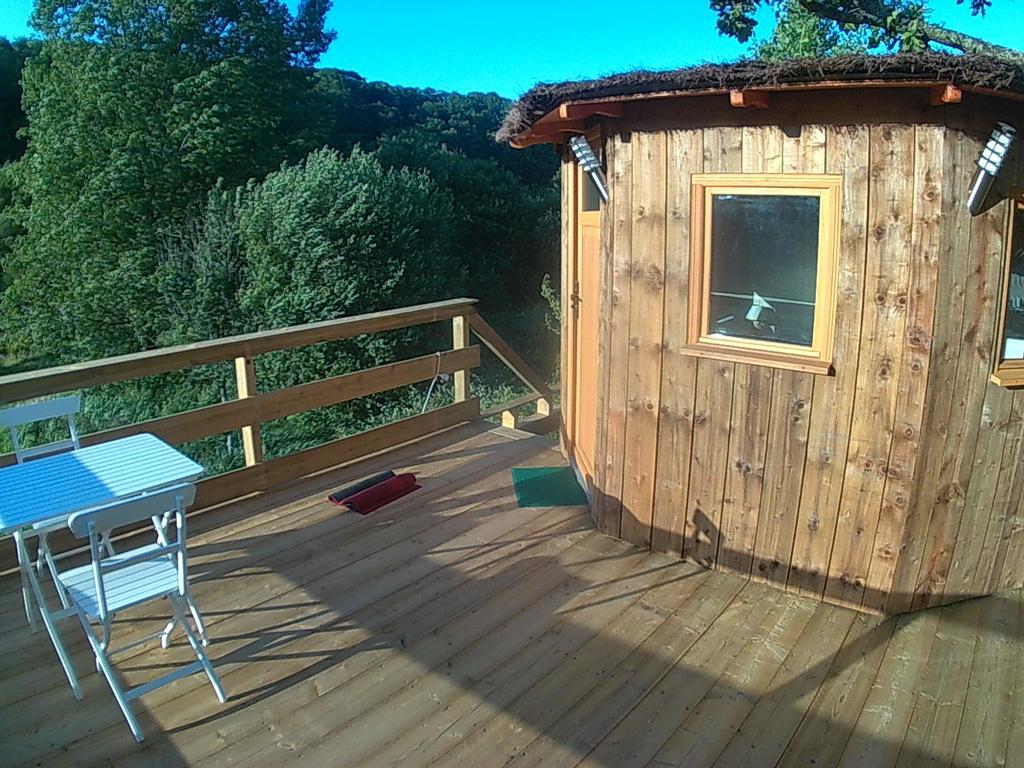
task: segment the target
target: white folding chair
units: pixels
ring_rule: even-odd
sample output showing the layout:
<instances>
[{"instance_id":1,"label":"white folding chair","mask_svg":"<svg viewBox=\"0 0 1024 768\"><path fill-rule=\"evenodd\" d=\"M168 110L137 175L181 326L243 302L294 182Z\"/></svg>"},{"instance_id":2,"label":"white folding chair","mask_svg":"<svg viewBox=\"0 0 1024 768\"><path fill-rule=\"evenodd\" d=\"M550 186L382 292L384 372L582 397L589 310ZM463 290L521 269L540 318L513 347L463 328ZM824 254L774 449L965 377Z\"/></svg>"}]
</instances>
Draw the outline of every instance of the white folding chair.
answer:
<instances>
[{"instance_id":1,"label":"white folding chair","mask_svg":"<svg viewBox=\"0 0 1024 768\"><path fill-rule=\"evenodd\" d=\"M79 396L67 396L0 410L0 427L5 427L9 432L16 461L20 464L28 460L80 448L79 439L75 418L80 409L81 402ZM69 437L64 439L27 448L23 446L21 429L30 425L58 419L66 419ZM38 551L34 565L40 573L45 562L55 580L57 570L47 539L47 535L64 527L65 517L35 523L31 528L30 535L38 536ZM35 628L28 586L23 581L23 598L29 623ZM70 607L66 596L58 585L57 591L64 608ZM114 552L108 543L104 543L109 552Z\"/></svg>"},{"instance_id":2,"label":"white folding chair","mask_svg":"<svg viewBox=\"0 0 1024 768\"><path fill-rule=\"evenodd\" d=\"M186 608L198 614L190 595L187 574L186 523L185 509L194 501L195 486L184 484L157 492L73 514L67 524L76 537L89 539L91 563L57 574L79 617L96 658L97 666L107 680L136 740L142 742L143 734L130 706L132 700L183 677L202 671L206 673L221 703L227 701L221 683L186 617ZM161 677L131 689L124 691L110 661L111 621L117 612L133 606L164 598L168 600L175 620L180 623L198 660ZM173 516L175 538L169 539L169 525L157 543L112 555L106 552L101 542L102 532L157 517L163 517L166 512Z\"/></svg>"},{"instance_id":3,"label":"white folding chair","mask_svg":"<svg viewBox=\"0 0 1024 768\"><path fill-rule=\"evenodd\" d=\"M61 451L79 449L79 440L75 418L80 409L80 396L66 396L62 397L0 410L0 426L6 427L10 433L16 461L22 463L29 459ZM36 423L62 418L67 420L69 437L58 441L27 448L23 446L20 428Z\"/></svg>"}]
</instances>

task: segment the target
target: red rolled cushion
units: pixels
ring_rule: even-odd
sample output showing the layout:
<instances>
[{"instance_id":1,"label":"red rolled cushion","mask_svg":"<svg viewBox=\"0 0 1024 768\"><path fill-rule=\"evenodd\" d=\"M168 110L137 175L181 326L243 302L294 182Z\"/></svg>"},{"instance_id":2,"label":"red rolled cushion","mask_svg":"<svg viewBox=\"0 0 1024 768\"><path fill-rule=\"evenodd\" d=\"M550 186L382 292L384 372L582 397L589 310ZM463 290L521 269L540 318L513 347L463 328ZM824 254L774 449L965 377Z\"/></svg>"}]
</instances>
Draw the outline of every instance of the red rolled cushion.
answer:
<instances>
[{"instance_id":1,"label":"red rolled cushion","mask_svg":"<svg viewBox=\"0 0 1024 768\"><path fill-rule=\"evenodd\" d=\"M360 480L335 491L328 499L332 504L337 504L339 507L344 505L346 500L358 494L360 490L364 490L394 477L394 472L390 470L386 472L379 472L371 477Z\"/></svg>"},{"instance_id":2,"label":"red rolled cushion","mask_svg":"<svg viewBox=\"0 0 1024 768\"><path fill-rule=\"evenodd\" d=\"M395 476L394 471L388 471L379 473L355 483L349 485L329 495L328 499L334 504L341 506L344 505L345 501L359 492L381 483Z\"/></svg>"},{"instance_id":3,"label":"red rolled cushion","mask_svg":"<svg viewBox=\"0 0 1024 768\"><path fill-rule=\"evenodd\" d=\"M419 488L414 474L410 473L398 475L359 492L343 500L342 505L360 514L367 514Z\"/></svg>"}]
</instances>

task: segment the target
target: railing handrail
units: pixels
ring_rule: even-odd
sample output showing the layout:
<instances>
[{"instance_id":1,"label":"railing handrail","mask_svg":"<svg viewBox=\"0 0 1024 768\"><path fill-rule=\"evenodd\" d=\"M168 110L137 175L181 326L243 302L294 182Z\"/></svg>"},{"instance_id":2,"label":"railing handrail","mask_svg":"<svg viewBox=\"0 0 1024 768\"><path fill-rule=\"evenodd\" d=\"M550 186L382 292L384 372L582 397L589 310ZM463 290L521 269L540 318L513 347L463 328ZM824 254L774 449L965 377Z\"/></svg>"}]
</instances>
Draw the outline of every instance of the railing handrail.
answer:
<instances>
[{"instance_id":1,"label":"railing handrail","mask_svg":"<svg viewBox=\"0 0 1024 768\"><path fill-rule=\"evenodd\" d=\"M261 331L217 339L0 376L0 404L40 397L79 388L91 387L245 357L250 358L260 354L373 333L425 324L473 313L476 300L469 298L454 299L265 331Z\"/></svg>"},{"instance_id":2,"label":"railing handrail","mask_svg":"<svg viewBox=\"0 0 1024 768\"><path fill-rule=\"evenodd\" d=\"M421 428L435 429L450 425L449 418L462 418L469 412L480 418L479 402L470 396L470 370L481 365L480 348L471 344L471 333L534 392L533 396L517 399L488 411L488 416L500 413L504 425L518 426L517 413L525 405L536 403L538 415L550 416L551 395L544 381L476 311L476 299L462 298L247 334L0 377L0 403L46 396L76 388L86 388L234 359L237 397L218 403L82 436L83 446L144 432L154 433L174 445L240 429L246 468L227 473L238 479L244 471L252 489L266 489L271 463L283 474L286 466L309 468L303 451L265 462L260 426L268 421L425 381L443 373L455 376L454 405L438 409L430 419L405 420L410 433ZM452 349L268 392L258 389L254 359L259 354L445 320L452 321ZM382 428L377 428L344 439L344 445L375 445ZM0 454L0 467L12 463L12 454ZM203 487L215 485L218 478L209 478Z\"/></svg>"},{"instance_id":3,"label":"railing handrail","mask_svg":"<svg viewBox=\"0 0 1024 768\"><path fill-rule=\"evenodd\" d=\"M462 298L332 320L8 375L0 377L0 403L24 400L234 359L237 397L227 401L81 436L82 446L144 432L154 433L173 445L240 429L246 466L199 481L197 506L207 507L412 441L481 417L480 402L470 394L470 370L481 365L480 347L471 343L471 333L535 393L488 410L488 416L500 413L504 426L518 426L516 411L535 402L539 418L530 423L535 427L557 423L558 415L550 409L550 393L545 383L476 311L476 299ZM452 320L452 348L272 391L259 390L253 358L260 354L445 320ZM269 460L264 456L260 426L268 421L429 380L442 373L455 375L454 403ZM0 573L7 573L16 566L0 557ZM2 454L0 467L13 462L13 454Z\"/></svg>"}]
</instances>

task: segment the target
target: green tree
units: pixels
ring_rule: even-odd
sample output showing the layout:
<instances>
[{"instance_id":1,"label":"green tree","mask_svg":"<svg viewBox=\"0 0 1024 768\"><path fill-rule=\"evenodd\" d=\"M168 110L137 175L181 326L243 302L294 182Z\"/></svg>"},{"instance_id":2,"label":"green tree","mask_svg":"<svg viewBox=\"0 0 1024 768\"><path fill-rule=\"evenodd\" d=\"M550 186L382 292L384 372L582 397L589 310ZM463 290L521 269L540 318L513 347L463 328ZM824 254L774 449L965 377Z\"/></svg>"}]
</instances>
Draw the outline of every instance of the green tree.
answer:
<instances>
[{"instance_id":1,"label":"green tree","mask_svg":"<svg viewBox=\"0 0 1024 768\"><path fill-rule=\"evenodd\" d=\"M507 102L494 94L455 94L369 83L354 73L310 69L329 39L322 29L326 1L301 3L294 15L275 0L39 0L34 22L45 37L23 71L29 147L21 161L0 168L0 268L7 281L0 306L0 354L15 351L12 365L32 367L343 316L471 293L480 295L489 316L539 361L554 337L542 331L541 276L557 263L557 157L542 147L519 153L492 141ZM234 391L230 366L218 364L87 391L82 425L90 431L224 401ZM257 363L262 387L278 388L434 350L450 344L450 329L433 326L261 356ZM280 454L419 411L424 387L412 387L264 425L268 455ZM238 437L226 434L186 448L212 472L240 465ZM491 391L511 397L517 392L497 382ZM449 388L439 387L434 404L450 396ZM475 390L486 393L488 384L477 376ZM308 151L325 144L342 150Z\"/></svg>"},{"instance_id":2,"label":"green tree","mask_svg":"<svg viewBox=\"0 0 1024 768\"><path fill-rule=\"evenodd\" d=\"M299 67L312 67L333 39L335 33L324 30L324 19L332 0L301 0L294 15L281 0L174 0L158 3L147 0L36 0L32 25L48 39L107 44L132 50L174 56L184 61L208 63L232 57L267 62L287 62Z\"/></svg>"},{"instance_id":3,"label":"green tree","mask_svg":"<svg viewBox=\"0 0 1024 768\"><path fill-rule=\"evenodd\" d=\"M245 256L246 281L239 294L247 329L272 328L404 306L463 295L466 275L452 242L453 219L451 202L425 172L384 168L376 157L357 149L347 158L332 149L313 152L303 163L283 168L237 192L238 233ZM260 380L271 389L394 361L410 353L433 351L451 339L416 328L263 356L258 362ZM402 392L354 401L341 409L328 409L294 416L282 424L270 425L266 433L270 452L314 444L343 433L378 424Z\"/></svg>"},{"instance_id":4,"label":"green tree","mask_svg":"<svg viewBox=\"0 0 1024 768\"><path fill-rule=\"evenodd\" d=\"M21 105L21 72L33 46L31 42L23 39L12 41L0 37L0 165L17 159L23 153L25 146L23 138L18 135L20 130L26 126L26 120Z\"/></svg>"},{"instance_id":5,"label":"green tree","mask_svg":"<svg viewBox=\"0 0 1024 768\"><path fill-rule=\"evenodd\" d=\"M845 36L852 34L855 40L864 40L872 47L881 46L909 51L920 51L933 44L969 53L985 53L1024 63L1024 52L993 44L933 22L929 17L927 3L917 0L789 0L710 0L710 6L718 15L719 32L745 42L751 38L757 26L756 11L765 4L782 12L784 26L783 35L776 40L773 50L792 51L791 55L801 55L806 52L814 53L816 49L827 52L841 52ZM810 32L805 14L823 21L816 31L820 37L810 42L799 34ZM983 14L991 4L991 0L958 0L958 4L968 1L973 14ZM793 45L792 49L784 48L787 39Z\"/></svg>"},{"instance_id":6,"label":"green tree","mask_svg":"<svg viewBox=\"0 0 1024 768\"><path fill-rule=\"evenodd\" d=\"M452 246L452 203L424 171L386 170L375 156L356 149L348 158L333 150L321 150L235 190L220 185L209 193L205 206L185 222L168 231L158 247L159 289L170 321L158 344L175 344L374 311L464 294L464 271ZM449 330L424 327L263 355L256 361L262 389L272 390L389 362L450 344ZM130 423L221 401L234 396L231 366L220 363L87 391L87 429ZM407 388L265 424L263 435L268 455L279 455L408 415L423 401L418 388ZM213 473L236 467L242 460L236 436L228 435L191 445L188 451Z\"/></svg>"},{"instance_id":7,"label":"green tree","mask_svg":"<svg viewBox=\"0 0 1024 768\"><path fill-rule=\"evenodd\" d=\"M10 263L12 246L18 233L18 223L21 218L16 211L16 197L18 188L15 176L17 168L16 164L0 165L0 294L6 287L7 280L5 268Z\"/></svg>"},{"instance_id":8,"label":"green tree","mask_svg":"<svg viewBox=\"0 0 1024 768\"><path fill-rule=\"evenodd\" d=\"M6 267L10 281L2 305L7 343L21 354L46 354L56 359L79 359L152 347L167 333L170 310L163 302L158 254L167 231L187 220L219 180L230 186L260 177L287 159L298 159L323 139L309 115L316 111L311 66L331 38L322 29L327 0L302 3L294 16L277 0L180 0L166 5L133 0L39 0L33 22L46 38L24 68L23 82L29 146L17 178L29 203L24 228Z\"/></svg>"},{"instance_id":9,"label":"green tree","mask_svg":"<svg viewBox=\"0 0 1024 768\"><path fill-rule=\"evenodd\" d=\"M558 167L557 159L546 146L517 151L493 140L495 132L509 106L509 101L493 93L460 94L433 90L401 87L379 82L368 82L356 73L332 69L317 71L318 88L327 104L328 144L346 153L356 144L369 151L376 148L380 141L414 130L428 142L427 154L435 144L474 159L493 159L498 165L530 186L550 186Z\"/></svg>"},{"instance_id":10,"label":"green tree","mask_svg":"<svg viewBox=\"0 0 1024 768\"><path fill-rule=\"evenodd\" d=\"M479 299L487 312L495 315L507 315L521 307L539 304L539 278L557 262L558 214L558 189L551 181L544 185L527 185L494 159L468 156L450 148L427 128L416 127L381 141L377 153L386 167L407 167L426 170L435 182L450 195L454 208L453 238L456 252L467 274L469 294Z\"/></svg>"},{"instance_id":11,"label":"green tree","mask_svg":"<svg viewBox=\"0 0 1024 768\"><path fill-rule=\"evenodd\" d=\"M452 237L457 255L466 272L468 294L481 300L481 308L504 335L515 338L532 363L542 370L549 370L558 353L549 334L543 333L545 305L538 291L543 275L552 272L558 261L558 157L545 146L518 151L494 141L494 131L510 103L495 94L478 93L464 94L400 87L366 80L351 72L328 70L317 73L320 90L330 103L330 144L346 153L354 146L375 151L385 167L423 169L451 197L454 217Z\"/></svg>"},{"instance_id":12,"label":"green tree","mask_svg":"<svg viewBox=\"0 0 1024 768\"><path fill-rule=\"evenodd\" d=\"M386 170L375 156L356 149L347 159L335 150L314 151L303 163L287 166L238 192L238 225L249 278L240 295L241 307L253 329L277 327L391 308L458 295L464 290L464 272L451 245L452 215L450 201L427 174L406 169ZM361 362L380 362L391 352L378 355L368 343L361 346L369 357Z\"/></svg>"},{"instance_id":13,"label":"green tree","mask_svg":"<svg viewBox=\"0 0 1024 768\"><path fill-rule=\"evenodd\" d=\"M158 341L162 347L228 336L246 332L246 321L239 306L239 297L246 275L245 256L239 230L235 190L229 190L219 183L208 195L205 207L200 212L165 232L158 250L161 300L173 318L166 332Z\"/></svg>"},{"instance_id":14,"label":"green tree","mask_svg":"<svg viewBox=\"0 0 1024 768\"><path fill-rule=\"evenodd\" d=\"M855 53L865 53L879 48L883 44L878 33L857 27L852 28L818 16L805 9L798 0L786 0L775 6L776 25L770 38L755 45L754 53L757 58L769 61L800 57L819 57Z\"/></svg>"}]
</instances>

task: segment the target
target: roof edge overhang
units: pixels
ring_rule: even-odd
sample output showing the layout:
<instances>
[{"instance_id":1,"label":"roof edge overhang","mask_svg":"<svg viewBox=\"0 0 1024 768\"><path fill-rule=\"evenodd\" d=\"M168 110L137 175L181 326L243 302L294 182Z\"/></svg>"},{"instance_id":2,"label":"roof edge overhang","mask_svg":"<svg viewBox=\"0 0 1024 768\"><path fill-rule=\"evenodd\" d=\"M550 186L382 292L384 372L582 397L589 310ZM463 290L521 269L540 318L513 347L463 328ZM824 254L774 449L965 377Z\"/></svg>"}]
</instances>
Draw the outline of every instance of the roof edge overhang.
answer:
<instances>
[{"instance_id":1,"label":"roof edge overhang","mask_svg":"<svg viewBox=\"0 0 1024 768\"><path fill-rule=\"evenodd\" d=\"M737 108L771 109L771 95L796 92L868 89L884 89L897 90L920 89L929 91L929 103L935 107L960 103L963 92L1005 99L1024 103L1024 94L1000 89L956 84L947 80L928 79L908 80L886 79L868 80L827 80L810 83L795 83L759 86L747 89L715 88L688 90L671 90L606 96L590 99L567 99L536 120L528 130L510 138L508 143L515 148L524 148L538 144L562 144L567 136L586 132L592 117L619 118L624 116L627 104L633 103L694 97L728 96L730 105Z\"/></svg>"}]
</instances>

